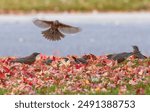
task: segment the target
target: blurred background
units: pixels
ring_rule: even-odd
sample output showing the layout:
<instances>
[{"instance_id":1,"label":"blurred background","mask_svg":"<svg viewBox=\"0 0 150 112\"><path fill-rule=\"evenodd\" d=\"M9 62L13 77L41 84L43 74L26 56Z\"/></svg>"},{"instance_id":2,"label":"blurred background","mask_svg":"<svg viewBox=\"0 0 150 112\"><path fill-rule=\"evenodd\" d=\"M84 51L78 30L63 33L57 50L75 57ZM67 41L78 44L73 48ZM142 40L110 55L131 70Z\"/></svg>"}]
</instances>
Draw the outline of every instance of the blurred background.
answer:
<instances>
[{"instance_id":1,"label":"blurred background","mask_svg":"<svg viewBox=\"0 0 150 112\"><path fill-rule=\"evenodd\" d=\"M127 51L128 52L132 51L131 45L138 45L143 54L150 55L150 18L150 0L0 0L0 40L0 56L22 56L30 54L33 52L40 52L47 55L57 55L61 56L72 55L81 55L91 53L98 55L102 55L111 53L115 53ZM58 20L67 24L80 27L83 31L75 35L68 35L60 41L52 42L47 40L42 37L41 32L43 30L35 26L32 22L33 18L37 18L49 20Z\"/></svg>"}]
</instances>

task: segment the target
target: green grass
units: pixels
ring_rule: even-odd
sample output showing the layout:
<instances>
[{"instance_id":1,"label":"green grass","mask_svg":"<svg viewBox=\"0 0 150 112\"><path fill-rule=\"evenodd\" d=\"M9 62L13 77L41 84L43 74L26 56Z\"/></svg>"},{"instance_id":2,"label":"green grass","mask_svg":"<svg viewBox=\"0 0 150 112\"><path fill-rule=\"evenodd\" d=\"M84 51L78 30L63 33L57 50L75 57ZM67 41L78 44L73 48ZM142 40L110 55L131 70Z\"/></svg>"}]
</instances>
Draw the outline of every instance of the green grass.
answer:
<instances>
[{"instance_id":1,"label":"green grass","mask_svg":"<svg viewBox=\"0 0 150 112\"><path fill-rule=\"evenodd\" d=\"M0 95L3 95L7 93L8 91L5 89L1 89L0 87Z\"/></svg>"},{"instance_id":2,"label":"green grass","mask_svg":"<svg viewBox=\"0 0 150 112\"><path fill-rule=\"evenodd\" d=\"M55 85L54 85L50 87L44 87L35 91L37 92L35 93L44 95L51 94L56 94L56 90L59 88L62 88L63 94L66 95L64 94L69 95L67 94L72 95L80 94L82 95L86 94L91 95L118 95L119 93L119 86L115 87L117 88L112 88L106 90L108 91L104 92L100 91L96 92L98 91L91 92L90 88L91 89L93 89L87 86L87 87L83 89L89 90L87 93L83 92L75 92L67 90L63 91L63 88L65 87L59 87ZM144 89L144 94L146 95L150 95L150 83L146 84L145 84L141 82L141 83L138 84L134 86L129 84L125 85L127 86L127 91L122 95L136 95L137 90L141 88ZM0 94L4 94L5 92L5 90L2 90L4 91ZM149 76L148 78L150 78ZM59 92L58 94L60 94Z\"/></svg>"},{"instance_id":3,"label":"green grass","mask_svg":"<svg viewBox=\"0 0 150 112\"><path fill-rule=\"evenodd\" d=\"M144 11L149 11L150 9L150 0L0 0L0 12L20 11L24 12L39 11L50 11L54 12L71 11L81 11L81 12L97 10L98 11Z\"/></svg>"},{"instance_id":4,"label":"green grass","mask_svg":"<svg viewBox=\"0 0 150 112\"><path fill-rule=\"evenodd\" d=\"M146 84L146 85L142 83L135 86L129 85L127 85L127 92L123 94L126 95L136 95L136 93L137 89L142 88L145 90L145 93L143 94L150 95L150 84ZM67 94L71 95L82 94L97 95L118 95L119 91L119 88L117 87L112 89L107 90L107 92L97 92L91 93L93 92L83 93L82 92L80 93L81 92L78 93L67 90L62 93L65 94L69 95ZM37 94L44 94L42 95L49 94L54 94L52 93L56 91L50 87L51 88L44 88L37 90ZM55 89L57 88L56 86Z\"/></svg>"},{"instance_id":5,"label":"green grass","mask_svg":"<svg viewBox=\"0 0 150 112\"><path fill-rule=\"evenodd\" d=\"M52 85L51 87L44 87L40 89L36 90L37 94L46 94L44 95L48 94L52 94L54 91L55 93L55 91L57 87L56 85Z\"/></svg>"}]
</instances>

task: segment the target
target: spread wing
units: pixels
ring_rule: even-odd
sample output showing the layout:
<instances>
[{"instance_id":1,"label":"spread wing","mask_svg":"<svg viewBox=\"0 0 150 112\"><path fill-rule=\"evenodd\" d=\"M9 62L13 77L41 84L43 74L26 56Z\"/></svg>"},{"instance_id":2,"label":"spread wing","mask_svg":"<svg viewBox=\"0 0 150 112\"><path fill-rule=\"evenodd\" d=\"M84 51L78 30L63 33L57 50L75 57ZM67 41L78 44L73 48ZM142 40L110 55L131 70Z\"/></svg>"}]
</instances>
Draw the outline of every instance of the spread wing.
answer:
<instances>
[{"instance_id":1,"label":"spread wing","mask_svg":"<svg viewBox=\"0 0 150 112\"><path fill-rule=\"evenodd\" d=\"M60 24L58 30L59 28L59 31L63 32L61 33L72 34L77 33L81 31L82 30L78 27L76 27L68 25L62 23L58 23Z\"/></svg>"},{"instance_id":2,"label":"spread wing","mask_svg":"<svg viewBox=\"0 0 150 112\"><path fill-rule=\"evenodd\" d=\"M33 23L37 26L41 28L50 28L52 23L53 23L53 21L49 21L36 19L32 21L34 22Z\"/></svg>"}]
</instances>

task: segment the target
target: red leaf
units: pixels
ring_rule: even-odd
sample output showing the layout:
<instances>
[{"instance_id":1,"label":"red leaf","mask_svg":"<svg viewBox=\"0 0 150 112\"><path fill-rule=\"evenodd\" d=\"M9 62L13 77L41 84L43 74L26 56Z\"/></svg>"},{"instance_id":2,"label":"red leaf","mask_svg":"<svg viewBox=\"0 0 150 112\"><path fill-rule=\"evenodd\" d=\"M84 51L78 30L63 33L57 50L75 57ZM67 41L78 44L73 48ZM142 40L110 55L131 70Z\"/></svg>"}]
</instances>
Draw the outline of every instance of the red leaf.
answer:
<instances>
[{"instance_id":1,"label":"red leaf","mask_svg":"<svg viewBox=\"0 0 150 112\"><path fill-rule=\"evenodd\" d=\"M4 71L7 73L11 72L10 71L10 69L5 66L3 66Z\"/></svg>"},{"instance_id":2,"label":"red leaf","mask_svg":"<svg viewBox=\"0 0 150 112\"><path fill-rule=\"evenodd\" d=\"M81 64L77 64L75 65L76 69L79 69L83 66Z\"/></svg>"},{"instance_id":3,"label":"red leaf","mask_svg":"<svg viewBox=\"0 0 150 112\"><path fill-rule=\"evenodd\" d=\"M33 78L35 76L31 73L27 72L26 73L29 77Z\"/></svg>"},{"instance_id":4,"label":"red leaf","mask_svg":"<svg viewBox=\"0 0 150 112\"><path fill-rule=\"evenodd\" d=\"M69 77L69 75L64 75L64 79L68 79Z\"/></svg>"},{"instance_id":5,"label":"red leaf","mask_svg":"<svg viewBox=\"0 0 150 112\"><path fill-rule=\"evenodd\" d=\"M26 83L28 82L27 78L23 78L23 82Z\"/></svg>"},{"instance_id":6,"label":"red leaf","mask_svg":"<svg viewBox=\"0 0 150 112\"><path fill-rule=\"evenodd\" d=\"M52 59L54 62L56 59L56 57L53 56Z\"/></svg>"},{"instance_id":7,"label":"red leaf","mask_svg":"<svg viewBox=\"0 0 150 112\"><path fill-rule=\"evenodd\" d=\"M145 90L143 88L139 88L138 90L137 88L136 94L140 95L144 95L145 94Z\"/></svg>"},{"instance_id":8,"label":"red leaf","mask_svg":"<svg viewBox=\"0 0 150 112\"><path fill-rule=\"evenodd\" d=\"M47 59L47 56L42 54L39 55L41 59Z\"/></svg>"},{"instance_id":9,"label":"red leaf","mask_svg":"<svg viewBox=\"0 0 150 112\"><path fill-rule=\"evenodd\" d=\"M28 84L32 86L33 85L32 81L28 80L27 78L23 78L24 83Z\"/></svg>"},{"instance_id":10,"label":"red leaf","mask_svg":"<svg viewBox=\"0 0 150 112\"><path fill-rule=\"evenodd\" d=\"M31 87L33 85L32 81L28 81L28 83Z\"/></svg>"},{"instance_id":11,"label":"red leaf","mask_svg":"<svg viewBox=\"0 0 150 112\"><path fill-rule=\"evenodd\" d=\"M3 74L0 70L0 79L5 79L5 74Z\"/></svg>"}]
</instances>

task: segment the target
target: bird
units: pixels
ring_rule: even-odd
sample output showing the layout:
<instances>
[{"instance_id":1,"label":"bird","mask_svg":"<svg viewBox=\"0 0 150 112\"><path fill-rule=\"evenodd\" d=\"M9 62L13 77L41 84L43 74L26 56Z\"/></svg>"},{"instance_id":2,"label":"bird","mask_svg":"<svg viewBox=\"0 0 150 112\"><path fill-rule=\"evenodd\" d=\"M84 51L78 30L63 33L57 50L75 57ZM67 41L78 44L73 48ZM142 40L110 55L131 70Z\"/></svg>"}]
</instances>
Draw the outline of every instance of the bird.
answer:
<instances>
[{"instance_id":1,"label":"bird","mask_svg":"<svg viewBox=\"0 0 150 112\"><path fill-rule=\"evenodd\" d=\"M131 52L126 52L115 54L111 54L107 55L108 59L111 59L117 61L119 63L123 62L125 60L129 57L133 55L134 57L139 59L143 59L148 58L142 54L141 53L139 50L138 46L134 45L133 47L132 45L133 51Z\"/></svg>"},{"instance_id":2,"label":"bird","mask_svg":"<svg viewBox=\"0 0 150 112\"><path fill-rule=\"evenodd\" d=\"M17 58L11 61L11 62L16 63L20 63L29 64L33 64L36 60L36 56L40 54L40 53L35 52L30 55L25 57L19 58Z\"/></svg>"},{"instance_id":3,"label":"bird","mask_svg":"<svg viewBox=\"0 0 150 112\"><path fill-rule=\"evenodd\" d=\"M113 54L107 55L108 59L111 59L118 62L119 63L123 62L124 61L130 56L132 55L132 53L124 52L123 53Z\"/></svg>"},{"instance_id":4,"label":"bird","mask_svg":"<svg viewBox=\"0 0 150 112\"><path fill-rule=\"evenodd\" d=\"M69 61L69 58L65 57L61 58L64 59L65 62Z\"/></svg>"},{"instance_id":5,"label":"bird","mask_svg":"<svg viewBox=\"0 0 150 112\"><path fill-rule=\"evenodd\" d=\"M41 28L43 28L48 29L43 31L42 32L43 36L47 39L51 41L56 41L60 40L65 37L65 34L72 34L77 33L81 31L82 30L78 27L71 26L60 22L57 20L53 21L43 20L38 19L34 19L33 22L35 25Z\"/></svg>"},{"instance_id":6,"label":"bird","mask_svg":"<svg viewBox=\"0 0 150 112\"><path fill-rule=\"evenodd\" d=\"M81 57L82 58L77 58L74 56L72 56L72 57L77 64L82 63L83 64L87 64L88 63L85 58Z\"/></svg>"}]
</instances>

